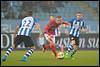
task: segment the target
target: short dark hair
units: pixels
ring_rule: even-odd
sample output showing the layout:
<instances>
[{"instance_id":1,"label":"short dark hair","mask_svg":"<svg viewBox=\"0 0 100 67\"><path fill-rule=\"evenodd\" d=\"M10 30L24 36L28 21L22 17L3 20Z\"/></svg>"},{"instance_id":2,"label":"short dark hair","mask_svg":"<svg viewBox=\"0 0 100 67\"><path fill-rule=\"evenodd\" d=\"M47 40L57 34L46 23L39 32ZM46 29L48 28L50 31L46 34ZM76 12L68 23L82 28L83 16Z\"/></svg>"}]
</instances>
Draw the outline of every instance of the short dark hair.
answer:
<instances>
[{"instance_id":1,"label":"short dark hair","mask_svg":"<svg viewBox=\"0 0 100 67\"><path fill-rule=\"evenodd\" d=\"M82 12L78 12L75 14L84 14Z\"/></svg>"},{"instance_id":2,"label":"short dark hair","mask_svg":"<svg viewBox=\"0 0 100 67\"><path fill-rule=\"evenodd\" d=\"M27 13L28 16L32 16L33 14L32 10L28 10Z\"/></svg>"},{"instance_id":3,"label":"short dark hair","mask_svg":"<svg viewBox=\"0 0 100 67\"><path fill-rule=\"evenodd\" d=\"M56 18L63 18L61 16L57 16Z\"/></svg>"}]
</instances>

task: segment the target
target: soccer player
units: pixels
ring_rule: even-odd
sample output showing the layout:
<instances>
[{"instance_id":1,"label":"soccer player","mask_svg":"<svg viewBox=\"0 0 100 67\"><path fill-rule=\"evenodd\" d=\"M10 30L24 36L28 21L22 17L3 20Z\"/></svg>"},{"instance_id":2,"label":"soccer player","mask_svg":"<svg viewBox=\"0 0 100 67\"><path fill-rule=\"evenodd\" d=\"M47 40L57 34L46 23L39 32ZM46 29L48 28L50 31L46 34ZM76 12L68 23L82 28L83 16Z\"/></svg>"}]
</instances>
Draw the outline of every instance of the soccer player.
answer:
<instances>
[{"instance_id":1,"label":"soccer player","mask_svg":"<svg viewBox=\"0 0 100 67\"><path fill-rule=\"evenodd\" d=\"M16 49L18 45L22 42L24 42L26 48L27 46L29 48L30 46L30 48L26 53L21 60L22 61L27 61L29 56L32 55L33 52L35 48L32 38L31 39L30 34L34 26L36 25L40 32L40 29L35 18L32 16L32 11L28 11L27 14L28 15L24 18L22 20L19 26L17 23L16 28L14 35L14 45L13 45L9 48L8 49L5 54L2 58L2 61L6 61L7 57L11 54L15 47ZM16 34L17 34L17 35L16 36Z\"/></svg>"},{"instance_id":2,"label":"soccer player","mask_svg":"<svg viewBox=\"0 0 100 67\"><path fill-rule=\"evenodd\" d=\"M49 43L49 45L43 45L43 49L45 50L46 49L51 48L53 53L54 53L55 56L57 56L55 44L55 30L58 26L59 28L59 25L64 24L68 25L69 24L63 21L61 16L57 16L54 20L50 20L48 24L45 26L44 31L44 35L46 39Z\"/></svg>"},{"instance_id":3,"label":"soccer player","mask_svg":"<svg viewBox=\"0 0 100 67\"><path fill-rule=\"evenodd\" d=\"M79 12L76 13L76 18L75 18L70 21L69 20L70 26L69 34L70 42L70 43L67 48L68 48L68 49L65 56L67 58L72 58L73 56L79 48L78 49L79 41L79 36L80 32L87 32L88 30L83 20L83 13Z\"/></svg>"},{"instance_id":4,"label":"soccer player","mask_svg":"<svg viewBox=\"0 0 100 67\"><path fill-rule=\"evenodd\" d=\"M61 25L57 28L55 30L55 36L61 36L62 29L64 25L68 26L65 24L63 24ZM64 44L62 39L60 39L60 43L58 44L57 44L60 50L60 52L64 52Z\"/></svg>"},{"instance_id":5,"label":"soccer player","mask_svg":"<svg viewBox=\"0 0 100 67\"><path fill-rule=\"evenodd\" d=\"M55 36L60 36L62 31L62 27L65 25L68 26L66 24L62 24L60 25L56 28L55 29ZM60 52L63 52L64 50L64 45L62 39L60 40L60 44L58 44L58 46L60 50ZM50 16L50 20L54 20L54 17L52 16ZM54 42L55 42L55 41L54 40Z\"/></svg>"}]
</instances>

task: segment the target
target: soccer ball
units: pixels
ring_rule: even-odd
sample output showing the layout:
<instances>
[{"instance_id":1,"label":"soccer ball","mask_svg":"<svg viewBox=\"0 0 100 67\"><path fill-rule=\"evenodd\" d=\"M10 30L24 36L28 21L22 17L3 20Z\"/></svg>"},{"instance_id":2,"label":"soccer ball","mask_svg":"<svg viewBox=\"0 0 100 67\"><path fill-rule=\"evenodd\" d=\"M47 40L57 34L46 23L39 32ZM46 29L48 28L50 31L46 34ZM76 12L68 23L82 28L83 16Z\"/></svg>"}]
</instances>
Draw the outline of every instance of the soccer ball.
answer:
<instances>
[{"instance_id":1,"label":"soccer ball","mask_svg":"<svg viewBox=\"0 0 100 67\"><path fill-rule=\"evenodd\" d=\"M57 59L63 59L64 57L64 53L62 52L58 52L57 55Z\"/></svg>"}]
</instances>

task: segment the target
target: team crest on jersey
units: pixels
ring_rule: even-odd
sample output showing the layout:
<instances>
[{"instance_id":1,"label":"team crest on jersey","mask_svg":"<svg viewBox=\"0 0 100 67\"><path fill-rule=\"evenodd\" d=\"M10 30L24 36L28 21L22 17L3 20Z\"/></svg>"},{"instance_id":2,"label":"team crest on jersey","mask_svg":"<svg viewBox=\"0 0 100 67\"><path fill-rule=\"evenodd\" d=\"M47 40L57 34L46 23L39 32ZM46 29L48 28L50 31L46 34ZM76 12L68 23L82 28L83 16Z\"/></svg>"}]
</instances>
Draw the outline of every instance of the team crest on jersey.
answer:
<instances>
[{"instance_id":1,"label":"team crest on jersey","mask_svg":"<svg viewBox=\"0 0 100 67\"><path fill-rule=\"evenodd\" d=\"M79 26L79 23L81 22L77 22L77 24L72 25L76 28L80 27Z\"/></svg>"}]
</instances>

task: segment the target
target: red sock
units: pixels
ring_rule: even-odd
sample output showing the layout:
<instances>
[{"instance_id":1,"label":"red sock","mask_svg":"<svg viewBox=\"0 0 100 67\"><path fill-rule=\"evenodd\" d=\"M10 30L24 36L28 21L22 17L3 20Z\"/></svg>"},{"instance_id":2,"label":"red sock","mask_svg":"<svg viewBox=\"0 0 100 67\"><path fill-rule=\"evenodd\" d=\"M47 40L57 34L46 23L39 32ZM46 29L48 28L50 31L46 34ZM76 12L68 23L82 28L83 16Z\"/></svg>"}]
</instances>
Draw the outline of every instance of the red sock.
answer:
<instances>
[{"instance_id":1,"label":"red sock","mask_svg":"<svg viewBox=\"0 0 100 67\"><path fill-rule=\"evenodd\" d=\"M53 45L51 47L52 51L56 57L57 54L56 51L56 47Z\"/></svg>"},{"instance_id":2,"label":"red sock","mask_svg":"<svg viewBox=\"0 0 100 67\"><path fill-rule=\"evenodd\" d=\"M49 43L48 45L44 45L44 49L45 47L46 49L50 48L50 47Z\"/></svg>"},{"instance_id":3,"label":"red sock","mask_svg":"<svg viewBox=\"0 0 100 67\"><path fill-rule=\"evenodd\" d=\"M61 53L62 52L64 52L64 49L62 45L60 48Z\"/></svg>"}]
</instances>

